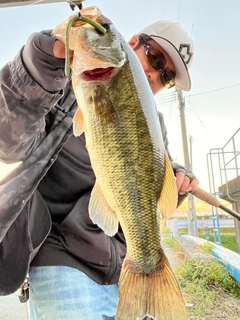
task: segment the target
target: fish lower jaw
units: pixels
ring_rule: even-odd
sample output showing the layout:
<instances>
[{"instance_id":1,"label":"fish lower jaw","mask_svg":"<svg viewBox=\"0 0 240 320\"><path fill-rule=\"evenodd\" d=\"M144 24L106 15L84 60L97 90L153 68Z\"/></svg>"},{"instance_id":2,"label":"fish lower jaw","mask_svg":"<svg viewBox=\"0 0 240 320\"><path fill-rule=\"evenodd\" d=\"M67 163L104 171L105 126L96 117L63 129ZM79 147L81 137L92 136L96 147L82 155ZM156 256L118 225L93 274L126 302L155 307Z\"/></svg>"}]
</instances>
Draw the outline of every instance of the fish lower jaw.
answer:
<instances>
[{"instance_id":1,"label":"fish lower jaw","mask_svg":"<svg viewBox=\"0 0 240 320\"><path fill-rule=\"evenodd\" d=\"M109 67L105 68L98 68L90 70L88 70L84 71L81 75L81 78L86 81L91 81L104 80L111 76L114 71L115 68L113 67Z\"/></svg>"}]
</instances>

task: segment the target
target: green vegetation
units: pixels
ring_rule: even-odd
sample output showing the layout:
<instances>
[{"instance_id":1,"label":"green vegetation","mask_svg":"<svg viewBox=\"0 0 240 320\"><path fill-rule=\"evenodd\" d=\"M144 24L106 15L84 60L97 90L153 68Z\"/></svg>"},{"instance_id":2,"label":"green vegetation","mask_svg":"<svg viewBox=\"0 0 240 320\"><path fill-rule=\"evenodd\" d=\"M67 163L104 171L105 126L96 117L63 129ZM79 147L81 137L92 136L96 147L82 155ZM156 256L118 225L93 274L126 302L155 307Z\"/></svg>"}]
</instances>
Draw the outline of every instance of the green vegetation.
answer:
<instances>
[{"instance_id":1,"label":"green vegetation","mask_svg":"<svg viewBox=\"0 0 240 320\"><path fill-rule=\"evenodd\" d=\"M204 262L198 263L192 260L188 260L178 266L175 271L178 281L186 302L193 304L193 308L191 311L190 319L214 319L232 319L230 320L239 319L235 317L240 314L239 300L240 298L240 285L231 278L224 267L218 263L214 262ZM222 314L222 318L218 318L218 314ZM231 309L229 304L235 304ZM209 317L215 315L216 317Z\"/></svg>"},{"instance_id":2,"label":"green vegetation","mask_svg":"<svg viewBox=\"0 0 240 320\"><path fill-rule=\"evenodd\" d=\"M236 235L234 234L221 234L222 245L226 248L227 248L233 251L237 252L237 248Z\"/></svg>"},{"instance_id":3,"label":"green vegetation","mask_svg":"<svg viewBox=\"0 0 240 320\"><path fill-rule=\"evenodd\" d=\"M225 268L220 263L205 261L197 262L193 260L188 260L183 262L179 262L178 266L174 268L176 276L178 280L185 301L188 306L188 314L187 319L190 320L240 320L240 285L230 276ZM224 246L231 248L231 243L236 242L235 234L233 234L234 229L232 230L226 230L226 233L222 232L221 236ZM181 249L180 246L174 237L169 236L163 239L163 241L176 250L176 259ZM209 243L196 246L201 249L211 253L212 249L212 245ZM183 229L178 232L188 234L187 229ZM210 239L213 241L213 232ZM200 233L204 239L203 233ZM226 244L228 240L228 246Z\"/></svg>"},{"instance_id":4,"label":"green vegetation","mask_svg":"<svg viewBox=\"0 0 240 320\"><path fill-rule=\"evenodd\" d=\"M181 248L179 244L175 241L173 237L166 237L168 238L164 238L163 241L172 247L177 251L180 251Z\"/></svg>"},{"instance_id":5,"label":"green vegetation","mask_svg":"<svg viewBox=\"0 0 240 320\"><path fill-rule=\"evenodd\" d=\"M233 233L235 234L235 229L233 228L222 228L221 230L221 234L228 233L226 234Z\"/></svg>"},{"instance_id":6,"label":"green vegetation","mask_svg":"<svg viewBox=\"0 0 240 320\"><path fill-rule=\"evenodd\" d=\"M212 251L213 245L212 245L209 243L205 244L200 244L195 247L197 247L205 251L210 254L212 254Z\"/></svg>"},{"instance_id":7,"label":"green vegetation","mask_svg":"<svg viewBox=\"0 0 240 320\"><path fill-rule=\"evenodd\" d=\"M222 228L221 230L221 234L222 246L231 250L235 252L237 252L237 249L236 236L234 228ZM188 234L188 230L185 228L183 228L178 230L178 234L184 233ZM214 242L214 240L213 229L210 229L210 239L208 239L212 242ZM203 233L202 229L199 229L199 237L205 239L204 233Z\"/></svg>"},{"instance_id":8,"label":"green vegetation","mask_svg":"<svg viewBox=\"0 0 240 320\"><path fill-rule=\"evenodd\" d=\"M193 285L195 291L197 286L202 290L209 290L209 287L216 285L231 293L235 296L240 299L240 285L233 279L229 276L227 271L222 265L214 261L210 263L208 262L210 261L198 263L192 260L187 260L182 264L178 266L176 270L176 274L179 280L179 283L182 288L186 288L187 292Z\"/></svg>"},{"instance_id":9,"label":"green vegetation","mask_svg":"<svg viewBox=\"0 0 240 320\"><path fill-rule=\"evenodd\" d=\"M236 234L226 233L221 233L222 246L231 250L237 252ZM208 239L212 242L214 242L214 237L212 231L210 234L210 239ZM201 238L205 238L205 237L203 233L199 233L199 237Z\"/></svg>"}]
</instances>

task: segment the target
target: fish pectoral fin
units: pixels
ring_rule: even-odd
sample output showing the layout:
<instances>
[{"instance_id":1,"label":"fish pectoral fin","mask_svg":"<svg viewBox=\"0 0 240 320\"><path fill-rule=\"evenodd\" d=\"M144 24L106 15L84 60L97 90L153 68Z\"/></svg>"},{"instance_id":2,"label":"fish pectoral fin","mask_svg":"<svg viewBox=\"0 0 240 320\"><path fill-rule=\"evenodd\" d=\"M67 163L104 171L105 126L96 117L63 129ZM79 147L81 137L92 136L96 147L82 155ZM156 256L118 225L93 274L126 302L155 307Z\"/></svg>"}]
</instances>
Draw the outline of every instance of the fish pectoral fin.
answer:
<instances>
[{"instance_id":1,"label":"fish pectoral fin","mask_svg":"<svg viewBox=\"0 0 240 320\"><path fill-rule=\"evenodd\" d=\"M165 255L159 263L159 265L156 269L156 271L150 274L135 272L131 269L131 262L125 258L122 268L119 284L119 288L118 292L119 296L119 301L116 316L116 320L130 320L141 319L148 316L156 320L186 320L186 306L173 271L170 266Z\"/></svg>"},{"instance_id":2,"label":"fish pectoral fin","mask_svg":"<svg viewBox=\"0 0 240 320\"><path fill-rule=\"evenodd\" d=\"M73 133L75 136L79 136L83 133L84 129L84 121L82 113L80 109L81 108L77 108L77 110L73 118Z\"/></svg>"},{"instance_id":3,"label":"fish pectoral fin","mask_svg":"<svg viewBox=\"0 0 240 320\"><path fill-rule=\"evenodd\" d=\"M118 219L116 213L111 209L106 200L99 185L96 183L92 191L89 204L89 213L90 217L94 224L96 224L109 236L113 236L117 233L118 229Z\"/></svg>"},{"instance_id":4,"label":"fish pectoral fin","mask_svg":"<svg viewBox=\"0 0 240 320\"><path fill-rule=\"evenodd\" d=\"M177 203L178 195L176 183L173 171L169 158L165 154L165 174L163 182L163 187L159 198L158 199L157 204L158 210L164 219L168 219L173 213L177 206Z\"/></svg>"}]
</instances>

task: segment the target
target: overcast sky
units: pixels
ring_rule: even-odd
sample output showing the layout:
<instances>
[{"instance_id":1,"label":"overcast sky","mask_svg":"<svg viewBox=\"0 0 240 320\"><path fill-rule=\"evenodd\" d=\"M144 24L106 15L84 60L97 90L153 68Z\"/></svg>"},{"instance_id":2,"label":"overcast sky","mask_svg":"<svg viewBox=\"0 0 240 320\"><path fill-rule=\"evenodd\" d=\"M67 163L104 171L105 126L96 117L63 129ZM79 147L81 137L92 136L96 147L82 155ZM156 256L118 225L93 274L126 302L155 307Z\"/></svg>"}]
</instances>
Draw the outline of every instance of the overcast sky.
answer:
<instances>
[{"instance_id":1,"label":"overcast sky","mask_svg":"<svg viewBox=\"0 0 240 320\"><path fill-rule=\"evenodd\" d=\"M191 70L192 88L190 92L184 93L186 104L186 114L187 134L193 137L192 149L193 165L193 170L199 179L201 187L208 190L208 176L206 158L207 153L214 148L221 148L237 130L240 126L240 85L239 75L240 69L240 42L239 38L240 26L240 0L234 0L150 0L146 1L138 0L85 0L84 7L94 5L98 6L104 14L112 20L124 37L128 40L131 36L139 31L146 25L160 19L172 20L180 22L192 36L195 42L195 54L193 66ZM0 66L11 60L26 40L30 33L44 29L52 28L73 13L67 3L32 5L18 7L4 8L0 9L0 35L1 41ZM178 162L183 163L183 158L179 112L176 101L165 102L168 91L164 90L156 99L158 103L158 108L164 115L169 134L170 150L174 159Z\"/></svg>"}]
</instances>

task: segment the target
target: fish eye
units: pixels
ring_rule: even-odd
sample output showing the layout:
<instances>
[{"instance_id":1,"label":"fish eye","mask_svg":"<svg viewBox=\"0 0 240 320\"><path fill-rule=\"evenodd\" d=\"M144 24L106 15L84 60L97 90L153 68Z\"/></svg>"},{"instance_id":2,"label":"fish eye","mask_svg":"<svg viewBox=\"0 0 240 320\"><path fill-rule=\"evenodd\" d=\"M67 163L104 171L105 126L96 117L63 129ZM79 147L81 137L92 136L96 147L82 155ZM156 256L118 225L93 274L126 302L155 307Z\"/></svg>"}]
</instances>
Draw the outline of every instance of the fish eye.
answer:
<instances>
[{"instance_id":1,"label":"fish eye","mask_svg":"<svg viewBox=\"0 0 240 320\"><path fill-rule=\"evenodd\" d=\"M102 25L102 27L103 27L107 30L111 29L110 28L110 24L108 23L104 23L100 25Z\"/></svg>"}]
</instances>

